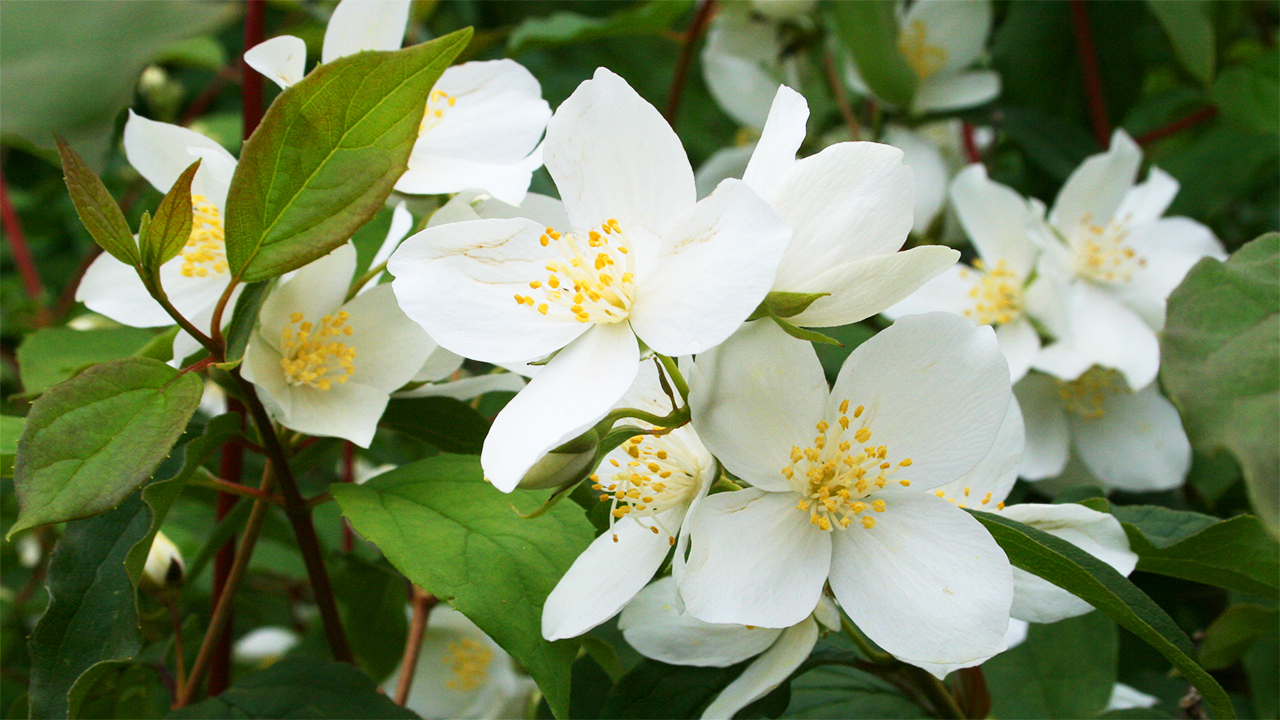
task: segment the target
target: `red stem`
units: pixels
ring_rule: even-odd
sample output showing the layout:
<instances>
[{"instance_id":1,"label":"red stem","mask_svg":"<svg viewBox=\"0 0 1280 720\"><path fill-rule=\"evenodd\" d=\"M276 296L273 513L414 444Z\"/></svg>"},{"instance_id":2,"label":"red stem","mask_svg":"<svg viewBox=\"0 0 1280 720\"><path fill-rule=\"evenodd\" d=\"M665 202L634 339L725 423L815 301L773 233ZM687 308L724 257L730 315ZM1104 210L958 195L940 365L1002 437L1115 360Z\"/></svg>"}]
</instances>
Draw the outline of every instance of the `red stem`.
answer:
<instances>
[{"instance_id":1,"label":"red stem","mask_svg":"<svg viewBox=\"0 0 1280 720\"><path fill-rule=\"evenodd\" d=\"M435 597L413 585L413 612L408 639L402 659L397 687L394 700L399 706L404 706L408 698L414 677L429 614L438 601Z\"/></svg>"},{"instance_id":2,"label":"red stem","mask_svg":"<svg viewBox=\"0 0 1280 720\"><path fill-rule=\"evenodd\" d=\"M263 114L263 77L244 62L241 57L242 87L242 108L243 138L247 140L261 121ZM265 0L247 0L245 21L244 50L247 51L265 40L264 16Z\"/></svg>"},{"instance_id":3,"label":"red stem","mask_svg":"<svg viewBox=\"0 0 1280 720\"><path fill-rule=\"evenodd\" d=\"M972 124L968 122L963 122L961 134L963 146L967 161L970 163L982 163L981 154L977 146L975 138L974 128Z\"/></svg>"},{"instance_id":4,"label":"red stem","mask_svg":"<svg viewBox=\"0 0 1280 720\"><path fill-rule=\"evenodd\" d=\"M1109 147L1111 131L1103 89L1102 79L1085 0L1070 0L1069 4L1081 67L1091 126L1096 140L1103 149Z\"/></svg>"},{"instance_id":5,"label":"red stem","mask_svg":"<svg viewBox=\"0 0 1280 720\"><path fill-rule=\"evenodd\" d=\"M46 326L50 321L48 310L43 303L44 289L28 246L18 216L9 199L7 191L7 184L0 174L0 215L5 233L8 237L14 261L18 268L26 294L36 309L36 326Z\"/></svg>"},{"instance_id":6,"label":"red stem","mask_svg":"<svg viewBox=\"0 0 1280 720\"><path fill-rule=\"evenodd\" d=\"M715 0L701 0L691 25L685 32L679 60L669 92L667 107L664 115L670 125L674 128L684 88L692 58L693 48L710 18L715 4Z\"/></svg>"},{"instance_id":7,"label":"red stem","mask_svg":"<svg viewBox=\"0 0 1280 720\"><path fill-rule=\"evenodd\" d=\"M350 483L355 483L354 471L356 450L354 443L348 441L343 444L342 473L341 482ZM354 532L348 520L344 516L343 521L343 551L350 554L354 548Z\"/></svg>"},{"instance_id":8,"label":"red stem","mask_svg":"<svg viewBox=\"0 0 1280 720\"><path fill-rule=\"evenodd\" d=\"M1177 133L1213 118L1219 113L1215 106L1208 106L1192 114L1169 124L1138 136L1135 140L1139 145L1146 145Z\"/></svg>"},{"instance_id":9,"label":"red stem","mask_svg":"<svg viewBox=\"0 0 1280 720\"><path fill-rule=\"evenodd\" d=\"M230 683L232 641L234 626L234 615L232 611L214 649L209 668L208 695L215 696L226 690ZM211 604L216 607L229 578L236 554L236 540L232 536L220 549L215 558L213 588ZM242 483L243 449L239 442L233 440L224 443L221 452L219 476L225 482L238 484ZM220 522L233 508L240 497L236 494L220 491L217 496L216 517ZM238 400L228 397L227 402L228 410L241 415L243 424L244 407Z\"/></svg>"}]
</instances>

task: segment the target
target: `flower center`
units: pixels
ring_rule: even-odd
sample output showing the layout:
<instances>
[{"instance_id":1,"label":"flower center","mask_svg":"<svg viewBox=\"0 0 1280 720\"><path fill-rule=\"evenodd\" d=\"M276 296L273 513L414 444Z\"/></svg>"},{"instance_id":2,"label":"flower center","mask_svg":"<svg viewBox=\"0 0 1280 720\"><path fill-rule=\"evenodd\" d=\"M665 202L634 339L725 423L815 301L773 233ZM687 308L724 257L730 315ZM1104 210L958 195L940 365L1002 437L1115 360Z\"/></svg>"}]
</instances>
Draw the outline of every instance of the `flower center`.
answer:
<instances>
[{"instance_id":1,"label":"flower center","mask_svg":"<svg viewBox=\"0 0 1280 720\"><path fill-rule=\"evenodd\" d=\"M448 654L443 661L453 671L453 677L445 683L450 690L471 691L481 686L487 678L489 666L493 657L493 651L482 643L466 638L447 644Z\"/></svg>"},{"instance_id":2,"label":"flower center","mask_svg":"<svg viewBox=\"0 0 1280 720\"><path fill-rule=\"evenodd\" d=\"M225 255L224 229L219 209L200 195L192 195L193 219L192 232L180 254L183 260L181 267L181 274L186 277L207 277L211 271L216 274L228 273L228 266Z\"/></svg>"},{"instance_id":3,"label":"flower center","mask_svg":"<svg viewBox=\"0 0 1280 720\"><path fill-rule=\"evenodd\" d=\"M1103 404L1108 396L1130 392L1122 374L1113 369L1095 365L1075 380L1067 382L1056 380L1059 396L1066 409L1085 418L1098 419L1105 415Z\"/></svg>"},{"instance_id":4,"label":"flower center","mask_svg":"<svg viewBox=\"0 0 1280 720\"><path fill-rule=\"evenodd\" d=\"M1022 287L1016 274L1007 269L1005 261L1000 260L994 268L988 269L980 259L974 261L974 268L980 275L979 284L970 290L969 295L974 301L974 305L964 311L964 316L981 325L998 325L1008 323L1020 317L1022 313L1023 299ZM962 278L968 274L968 269L961 269Z\"/></svg>"},{"instance_id":5,"label":"flower center","mask_svg":"<svg viewBox=\"0 0 1280 720\"><path fill-rule=\"evenodd\" d=\"M634 286L634 261L626 237L616 220L611 219L600 226L600 231L592 230L584 238L571 233L562 234L549 227L539 240L544 248L554 242L561 257L551 259L545 267L549 274L546 281L535 280L528 283L531 289L542 292L542 303L529 295L515 294L515 301L547 316L552 307L566 308L570 315L556 314L562 317L571 317L578 322L603 324L619 322L627 318L633 302Z\"/></svg>"},{"instance_id":6,"label":"flower center","mask_svg":"<svg viewBox=\"0 0 1280 720\"><path fill-rule=\"evenodd\" d=\"M429 95L419 132L420 135L428 131L438 125L448 109L454 106L457 98L441 90L433 89Z\"/></svg>"},{"instance_id":7,"label":"flower center","mask_svg":"<svg viewBox=\"0 0 1280 720\"><path fill-rule=\"evenodd\" d=\"M1101 283L1128 282L1135 272L1146 265L1145 258L1138 257L1135 251L1123 242L1127 239L1126 218L1113 219L1107 226L1102 227L1091 221L1093 216L1087 215L1082 220L1076 236L1083 238L1075 244L1075 269L1079 275Z\"/></svg>"},{"instance_id":8,"label":"flower center","mask_svg":"<svg viewBox=\"0 0 1280 720\"><path fill-rule=\"evenodd\" d=\"M281 363L288 383L292 386L306 385L321 390L329 390L334 382L345 383L353 373L356 349L331 338L351 335L354 329L345 323L349 317L348 312L341 311L322 317L318 327L307 321L302 312L294 312L290 317L290 325L283 328L281 333L283 356Z\"/></svg>"},{"instance_id":9,"label":"flower center","mask_svg":"<svg viewBox=\"0 0 1280 720\"><path fill-rule=\"evenodd\" d=\"M809 514L810 522L824 531L849 528L857 518L863 528L869 529L875 526L876 520L869 515L858 518L859 514L869 509L876 513L885 512L886 504L883 499L863 500L893 480L905 487L910 485L910 480L890 477L897 469L910 466L912 460L904 457L896 466L888 459L888 447L868 444L871 437L870 418L864 416L865 406L855 407L851 418L859 422L851 423L847 398L839 405L840 415L834 429L824 420L815 425L818 433L810 447L792 446L791 463L780 471L793 489L803 497L795 508ZM852 440L845 439L845 433L850 433Z\"/></svg>"},{"instance_id":10,"label":"flower center","mask_svg":"<svg viewBox=\"0 0 1280 720\"><path fill-rule=\"evenodd\" d=\"M897 43L899 52L921 81L926 80L937 72L947 62L948 54L945 49L927 42L927 27L922 20L914 20L900 33Z\"/></svg>"},{"instance_id":11,"label":"flower center","mask_svg":"<svg viewBox=\"0 0 1280 720\"><path fill-rule=\"evenodd\" d=\"M622 447L632 459L624 464L613 458L608 461L616 470L612 476L602 480L598 475L591 475L592 489L600 493L599 501L612 503L610 524L625 517L631 517L655 534L666 533L672 545L675 541L675 533L660 522L656 516L667 510L690 502L698 489L698 479L702 469L695 453L685 442L680 429L658 436L638 435L625 442ZM650 524L641 522L644 517Z\"/></svg>"},{"instance_id":12,"label":"flower center","mask_svg":"<svg viewBox=\"0 0 1280 720\"><path fill-rule=\"evenodd\" d=\"M987 492L980 498L975 495L971 495L971 486L964 486L961 491L953 496L944 489L939 489L935 491L935 495L956 505L960 508L970 507L969 503L977 503L976 507L983 509L989 509L984 507L992 502L992 492ZM997 510L1002 510L1005 506L1004 501L999 501L994 504Z\"/></svg>"}]
</instances>

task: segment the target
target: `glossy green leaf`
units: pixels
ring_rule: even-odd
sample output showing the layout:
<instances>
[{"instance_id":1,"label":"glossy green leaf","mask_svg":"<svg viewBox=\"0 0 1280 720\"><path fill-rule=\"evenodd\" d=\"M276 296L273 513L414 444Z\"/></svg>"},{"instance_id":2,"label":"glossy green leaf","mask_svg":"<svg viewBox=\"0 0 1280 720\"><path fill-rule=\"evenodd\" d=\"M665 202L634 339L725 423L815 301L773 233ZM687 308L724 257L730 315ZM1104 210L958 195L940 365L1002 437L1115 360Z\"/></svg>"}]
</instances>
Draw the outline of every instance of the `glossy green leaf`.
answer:
<instances>
[{"instance_id":1,"label":"glossy green leaf","mask_svg":"<svg viewBox=\"0 0 1280 720\"><path fill-rule=\"evenodd\" d=\"M597 18L571 12L558 12L546 17L529 18L516 27L509 37L506 52L508 56L515 56L525 51L565 44L624 36L657 35L672 29L673 24L695 5L688 0L649 0L627 8L607 18Z\"/></svg>"},{"instance_id":2,"label":"glossy green leaf","mask_svg":"<svg viewBox=\"0 0 1280 720\"><path fill-rule=\"evenodd\" d=\"M1214 27L1210 20L1208 4L1203 0L1147 0L1148 6L1165 31L1181 63L1193 77L1206 85L1212 81L1216 65Z\"/></svg>"},{"instance_id":3,"label":"glossy green leaf","mask_svg":"<svg viewBox=\"0 0 1280 720\"><path fill-rule=\"evenodd\" d=\"M1168 395L1180 411L1191 443L1200 451L1211 453L1220 447L1230 451L1241 464L1255 510L1275 535L1279 524L1280 494L1276 481L1280 469L1280 355L1280 234L1269 233L1246 244L1224 263L1208 258L1201 260L1169 297L1166 326L1161 337L1161 381Z\"/></svg>"},{"instance_id":4,"label":"glossy green leaf","mask_svg":"<svg viewBox=\"0 0 1280 720\"><path fill-rule=\"evenodd\" d=\"M96 365L64 383L50 388L33 404L19 442L14 481L21 512L8 534L38 525L84 518L115 506L149 477L184 431L202 396L203 384L198 375L179 372L159 362L142 358L128 358Z\"/></svg>"},{"instance_id":5,"label":"glossy green leaf","mask_svg":"<svg viewBox=\"0 0 1280 720\"><path fill-rule=\"evenodd\" d=\"M143 267L153 271L178 254L191 237L193 222L191 187L192 181L202 162L198 159L180 174L162 200L150 222L139 234L139 246L141 251Z\"/></svg>"},{"instance_id":6,"label":"glossy green leaf","mask_svg":"<svg viewBox=\"0 0 1280 720\"><path fill-rule=\"evenodd\" d=\"M791 682L791 701L781 718L810 718L817 720L840 718L914 719L922 716L921 708L887 682L878 678L845 665L823 664L805 672ZM814 660L824 649L820 643L815 650Z\"/></svg>"},{"instance_id":7,"label":"glossy green leaf","mask_svg":"<svg viewBox=\"0 0 1280 720\"><path fill-rule=\"evenodd\" d=\"M244 143L228 194L225 225L227 258L233 275L243 283L273 278L317 259L343 243L381 208L406 166L426 107L426 98L439 77L470 40L470 28L395 52L367 51L322 64L275 99L255 133Z\"/></svg>"},{"instance_id":8,"label":"glossy green leaf","mask_svg":"<svg viewBox=\"0 0 1280 720\"><path fill-rule=\"evenodd\" d=\"M987 661L982 667L992 698L993 717L1016 718L1062 718L1067 719L1095 717L1106 707L1116 681L1119 643L1115 621L1097 611L1051 624L1030 623L1025 642Z\"/></svg>"},{"instance_id":9,"label":"glossy green leaf","mask_svg":"<svg viewBox=\"0 0 1280 720\"><path fill-rule=\"evenodd\" d=\"M65 181L78 215L85 227L98 245L117 259L128 265L138 265L140 258L137 243L123 213L98 176L69 144L57 137L56 142L61 158Z\"/></svg>"},{"instance_id":10,"label":"glossy green leaf","mask_svg":"<svg viewBox=\"0 0 1280 720\"><path fill-rule=\"evenodd\" d=\"M347 718L351 719L400 718L418 718L414 713L395 704L387 695L380 693L369 678L351 665L294 654L266 669L246 676L220 695L172 712L166 717L187 719L256 718Z\"/></svg>"},{"instance_id":11,"label":"glossy green leaf","mask_svg":"<svg viewBox=\"0 0 1280 720\"><path fill-rule=\"evenodd\" d=\"M716 697L724 688L741 674L750 661L746 661L727 667L702 667L673 665L645 658L618 682L605 700L600 717L621 719L644 718L697 718L702 709Z\"/></svg>"},{"instance_id":12,"label":"glossy green leaf","mask_svg":"<svg viewBox=\"0 0 1280 720\"><path fill-rule=\"evenodd\" d=\"M571 667L578 645L572 641L546 642L541 635L541 610L546 597L581 552L594 538L594 530L575 506L560 504L533 521L519 517L538 508L547 494L519 491L504 495L483 480L478 458L471 456L443 455L403 466L361 485L335 484L329 488L347 518L361 535L377 544L389 561L412 581L462 612L529 670L558 717L565 717L568 710Z\"/></svg>"},{"instance_id":13,"label":"glossy green leaf","mask_svg":"<svg viewBox=\"0 0 1280 720\"><path fill-rule=\"evenodd\" d=\"M1036 529L992 513L967 510L983 524L1006 553L1014 566L1043 578L1085 600L1159 651L1195 686L1217 718L1235 718L1234 709L1226 694L1213 678L1193 660L1196 654L1190 639L1157 604L1112 567L1068 542Z\"/></svg>"},{"instance_id":14,"label":"glossy green leaf","mask_svg":"<svg viewBox=\"0 0 1280 720\"><path fill-rule=\"evenodd\" d=\"M131 356L136 353L153 339L154 333L148 329L127 327L90 330L76 330L64 327L41 328L24 338L17 351L21 379L25 395L32 396L41 393L48 388L72 377L90 365Z\"/></svg>"},{"instance_id":15,"label":"glossy green leaf","mask_svg":"<svg viewBox=\"0 0 1280 720\"><path fill-rule=\"evenodd\" d=\"M224 354L225 362L232 363L241 360L251 335L257 324L259 313L263 304L275 284L266 280L246 285L238 298L225 333L226 348Z\"/></svg>"},{"instance_id":16,"label":"glossy green leaf","mask_svg":"<svg viewBox=\"0 0 1280 720\"><path fill-rule=\"evenodd\" d=\"M1272 633L1260 636L1258 641L1245 654L1242 660L1242 665L1247 675L1250 692L1255 708L1254 716L1260 718L1272 718L1280 716L1280 634Z\"/></svg>"},{"instance_id":17,"label":"glossy green leaf","mask_svg":"<svg viewBox=\"0 0 1280 720\"><path fill-rule=\"evenodd\" d=\"M1242 603L1229 606L1206 630L1200 648L1201 663L1208 669L1222 669L1235 663L1244 655L1259 637L1276 635L1280 630L1280 610L1250 603Z\"/></svg>"},{"instance_id":18,"label":"glossy green leaf","mask_svg":"<svg viewBox=\"0 0 1280 720\"><path fill-rule=\"evenodd\" d=\"M851 55L863 80L877 97L900 108L910 108L918 80L897 47L898 27L895 12L896 3L886 0L865 0L858 2L836 2L829 4L827 8L836 33Z\"/></svg>"},{"instance_id":19,"label":"glossy green leaf","mask_svg":"<svg viewBox=\"0 0 1280 720\"><path fill-rule=\"evenodd\" d=\"M18 441L23 429L25 418L9 416L0 416L0 477L11 477L13 473L13 465L17 450Z\"/></svg>"},{"instance_id":20,"label":"glossy green leaf","mask_svg":"<svg viewBox=\"0 0 1280 720\"><path fill-rule=\"evenodd\" d=\"M467 404L451 398L441 397L391 399L380 422L381 426L426 441L445 452L460 454L480 454L490 423Z\"/></svg>"},{"instance_id":21,"label":"glossy green leaf","mask_svg":"<svg viewBox=\"0 0 1280 720\"><path fill-rule=\"evenodd\" d=\"M385 680L399 665L408 635L408 623L404 610L409 601L406 584L399 574L351 555L344 555L331 564L334 591L342 613L343 624L353 653L359 665L376 683Z\"/></svg>"},{"instance_id":22,"label":"glossy green leaf","mask_svg":"<svg viewBox=\"0 0 1280 720\"><path fill-rule=\"evenodd\" d=\"M1159 508L1149 508L1141 506L1114 506L1111 511L1124 525L1132 550L1139 555L1138 570L1162 574L1280 600L1280 545L1256 517L1245 515L1201 526L1204 516ZM1147 537L1142 521L1154 515L1168 517L1175 515L1193 516L1179 527L1184 530L1199 528L1184 535L1156 535L1154 540Z\"/></svg>"},{"instance_id":23,"label":"glossy green leaf","mask_svg":"<svg viewBox=\"0 0 1280 720\"><path fill-rule=\"evenodd\" d=\"M1211 96L1224 116L1233 122L1252 131L1273 136L1280 132L1280 67L1280 53L1273 50L1249 62L1228 68L1221 73L1211 88Z\"/></svg>"}]
</instances>

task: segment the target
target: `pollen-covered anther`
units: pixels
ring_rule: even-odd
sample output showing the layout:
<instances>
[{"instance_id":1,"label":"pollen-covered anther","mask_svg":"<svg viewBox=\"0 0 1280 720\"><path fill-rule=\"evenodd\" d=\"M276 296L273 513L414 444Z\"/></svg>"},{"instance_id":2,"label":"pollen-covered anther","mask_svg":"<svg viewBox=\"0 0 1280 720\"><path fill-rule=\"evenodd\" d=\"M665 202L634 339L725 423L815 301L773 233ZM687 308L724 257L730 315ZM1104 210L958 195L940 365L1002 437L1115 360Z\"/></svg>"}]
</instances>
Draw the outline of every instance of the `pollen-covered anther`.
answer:
<instances>
[{"instance_id":1,"label":"pollen-covered anther","mask_svg":"<svg viewBox=\"0 0 1280 720\"><path fill-rule=\"evenodd\" d=\"M321 318L318 327L305 319L303 313L295 312L290 315L290 323L281 330L281 348L283 355L280 362L287 382L293 386L305 385L321 390L329 390L334 383L343 384L353 375L356 349L334 338L352 336L353 328L347 324L349 313L341 310Z\"/></svg>"},{"instance_id":2,"label":"pollen-covered anther","mask_svg":"<svg viewBox=\"0 0 1280 720\"><path fill-rule=\"evenodd\" d=\"M460 691L473 691L483 685L488 676L489 667L493 658L493 650L483 644L467 637L455 642L449 643L447 647L448 655L442 660L452 671L453 677L444 683L449 689Z\"/></svg>"},{"instance_id":3,"label":"pollen-covered anther","mask_svg":"<svg viewBox=\"0 0 1280 720\"><path fill-rule=\"evenodd\" d=\"M624 467L611 457L610 462L621 470L608 479L600 482L599 499L611 503L611 525L627 516L656 534L666 533L674 543L674 533L663 525L658 516L667 510L691 502L692 494L698 491L698 479L702 470L698 464L698 456L684 441L680 433L655 436L635 436L620 447L633 459Z\"/></svg>"},{"instance_id":4,"label":"pollen-covered anther","mask_svg":"<svg viewBox=\"0 0 1280 720\"><path fill-rule=\"evenodd\" d=\"M220 212L217 207L198 194L192 194L193 221L191 234L180 253L182 260L180 271L184 277L206 277L210 274L224 274L229 272L225 254L224 227Z\"/></svg>"},{"instance_id":5,"label":"pollen-covered anther","mask_svg":"<svg viewBox=\"0 0 1280 720\"><path fill-rule=\"evenodd\" d=\"M544 248L554 243L559 254L548 261L544 268L550 273L544 285L536 280L529 283L531 289L543 291L546 303L538 303L528 296L516 294L516 303L536 308L539 313L560 319L599 324L620 322L628 317L634 301L634 259L629 253L627 239L616 220L611 219L582 236L572 233L560 233L548 226L538 241ZM567 308L568 314L550 313L551 307ZM572 294L559 290L562 286L573 290Z\"/></svg>"},{"instance_id":6,"label":"pollen-covered anther","mask_svg":"<svg viewBox=\"0 0 1280 720\"><path fill-rule=\"evenodd\" d=\"M921 81L926 80L940 70L947 62L948 52L942 47L927 42L928 28L924 22L917 19L908 24L899 35L897 43L899 53Z\"/></svg>"},{"instance_id":7,"label":"pollen-covered anther","mask_svg":"<svg viewBox=\"0 0 1280 720\"><path fill-rule=\"evenodd\" d=\"M1086 418L1097 419L1105 416L1104 403L1109 396L1120 394L1126 394L1131 392L1122 374L1115 370L1095 365L1072 381L1056 381L1059 397L1066 409L1071 412Z\"/></svg>"},{"instance_id":8,"label":"pollen-covered anther","mask_svg":"<svg viewBox=\"0 0 1280 720\"><path fill-rule=\"evenodd\" d=\"M1101 283L1127 283L1137 271L1146 266L1146 260L1138 255L1126 242L1128 234L1127 225L1130 219L1128 215L1114 219L1104 227L1096 224L1091 215L1085 215L1075 233L1075 269L1079 275Z\"/></svg>"},{"instance_id":9,"label":"pollen-covered anther","mask_svg":"<svg viewBox=\"0 0 1280 720\"><path fill-rule=\"evenodd\" d=\"M419 134L425 133L439 124L449 109L455 105L458 97L437 89L430 92L420 127Z\"/></svg>"},{"instance_id":10,"label":"pollen-covered anther","mask_svg":"<svg viewBox=\"0 0 1280 720\"><path fill-rule=\"evenodd\" d=\"M999 325L1011 322L1021 317L1023 312L1023 292L1021 283L1017 275L1006 267L1005 261L999 261L995 267L989 269L979 259L973 264L981 276L977 285L968 292L973 302L972 306L964 310L964 315L979 325Z\"/></svg>"}]
</instances>

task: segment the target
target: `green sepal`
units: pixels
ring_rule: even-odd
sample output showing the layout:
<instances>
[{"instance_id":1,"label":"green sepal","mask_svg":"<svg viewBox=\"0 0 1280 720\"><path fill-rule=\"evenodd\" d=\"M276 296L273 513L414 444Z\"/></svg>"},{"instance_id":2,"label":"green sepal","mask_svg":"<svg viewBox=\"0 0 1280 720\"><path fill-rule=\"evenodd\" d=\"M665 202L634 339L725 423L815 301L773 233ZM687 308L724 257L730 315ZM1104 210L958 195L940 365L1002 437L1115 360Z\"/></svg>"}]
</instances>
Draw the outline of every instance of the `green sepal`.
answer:
<instances>
[{"instance_id":1,"label":"green sepal","mask_svg":"<svg viewBox=\"0 0 1280 720\"><path fill-rule=\"evenodd\" d=\"M783 318L778 317L770 314L770 318L785 332L789 335L798 339L824 344L833 345L843 347L840 342L828 336L818 332L797 326Z\"/></svg>"}]
</instances>

